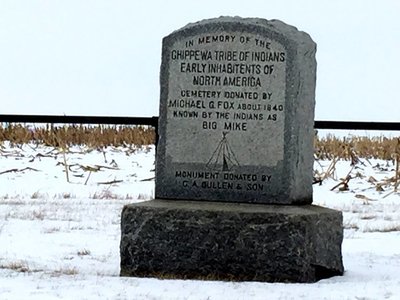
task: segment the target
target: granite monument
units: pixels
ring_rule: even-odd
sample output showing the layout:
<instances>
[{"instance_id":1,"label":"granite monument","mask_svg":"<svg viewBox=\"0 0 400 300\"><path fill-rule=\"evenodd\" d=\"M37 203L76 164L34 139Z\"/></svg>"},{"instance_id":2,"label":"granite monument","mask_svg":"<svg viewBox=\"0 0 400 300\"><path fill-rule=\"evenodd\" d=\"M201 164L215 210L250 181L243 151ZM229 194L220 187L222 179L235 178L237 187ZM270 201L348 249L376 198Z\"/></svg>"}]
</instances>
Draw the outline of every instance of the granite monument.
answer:
<instances>
[{"instance_id":1,"label":"granite monument","mask_svg":"<svg viewBox=\"0 0 400 300\"><path fill-rule=\"evenodd\" d=\"M164 38L162 50L159 138L156 159L155 200L124 206L121 218L121 276L146 276L181 278L248 280L290 282L313 282L322 278L343 274L341 247L343 236L341 212L312 205L313 134L316 69L315 53L317 48L309 35L278 20L250 19L235 17L223 17L190 24Z\"/></svg>"},{"instance_id":2,"label":"granite monument","mask_svg":"<svg viewBox=\"0 0 400 300\"><path fill-rule=\"evenodd\" d=\"M161 72L161 88L159 134L156 181L156 197L168 199L197 199L236 202L293 204L310 204L312 200L313 133L316 66L315 55L316 47L309 35L279 21L267 21L259 19L221 18L192 24L164 38Z\"/></svg>"}]
</instances>

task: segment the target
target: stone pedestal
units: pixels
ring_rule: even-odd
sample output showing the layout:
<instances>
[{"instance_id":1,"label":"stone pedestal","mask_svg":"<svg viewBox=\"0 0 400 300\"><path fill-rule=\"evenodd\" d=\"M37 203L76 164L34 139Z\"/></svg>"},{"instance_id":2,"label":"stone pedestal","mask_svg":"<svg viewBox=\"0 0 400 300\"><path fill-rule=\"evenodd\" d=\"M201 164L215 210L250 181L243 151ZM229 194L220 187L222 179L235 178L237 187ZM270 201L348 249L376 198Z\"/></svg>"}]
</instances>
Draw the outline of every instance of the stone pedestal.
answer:
<instances>
[{"instance_id":1,"label":"stone pedestal","mask_svg":"<svg viewBox=\"0 0 400 300\"><path fill-rule=\"evenodd\" d=\"M121 276L225 280L283 282L314 282L320 279L343 274L341 247L343 236L341 212L312 205L295 206L185 201L153 200L148 202L126 205L122 213L121 228L122 232L120 249L121 259Z\"/></svg>"}]
</instances>

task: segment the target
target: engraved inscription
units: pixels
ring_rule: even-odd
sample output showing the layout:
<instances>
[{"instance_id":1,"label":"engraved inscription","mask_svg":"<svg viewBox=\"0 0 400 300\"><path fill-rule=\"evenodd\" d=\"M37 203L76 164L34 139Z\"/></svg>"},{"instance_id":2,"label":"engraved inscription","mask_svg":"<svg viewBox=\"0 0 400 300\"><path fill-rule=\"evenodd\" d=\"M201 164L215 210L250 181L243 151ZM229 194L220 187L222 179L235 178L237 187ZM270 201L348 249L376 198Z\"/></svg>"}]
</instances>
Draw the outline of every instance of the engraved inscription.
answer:
<instances>
[{"instance_id":1,"label":"engraved inscription","mask_svg":"<svg viewBox=\"0 0 400 300\"><path fill-rule=\"evenodd\" d=\"M191 163L204 164L209 171L195 173L185 170L176 170L175 177L181 180L183 187L212 189L263 190L264 184L271 180L271 174L265 174L263 178L258 174L242 174L243 178L234 177L241 166L260 166L273 167L283 159L284 147L284 136L286 65L287 54L285 48L278 42L261 36L236 32L223 32L218 34L201 34L182 40L176 41L169 50L169 80L167 106L166 155L175 163ZM201 174L204 178L194 178Z\"/></svg>"}]
</instances>

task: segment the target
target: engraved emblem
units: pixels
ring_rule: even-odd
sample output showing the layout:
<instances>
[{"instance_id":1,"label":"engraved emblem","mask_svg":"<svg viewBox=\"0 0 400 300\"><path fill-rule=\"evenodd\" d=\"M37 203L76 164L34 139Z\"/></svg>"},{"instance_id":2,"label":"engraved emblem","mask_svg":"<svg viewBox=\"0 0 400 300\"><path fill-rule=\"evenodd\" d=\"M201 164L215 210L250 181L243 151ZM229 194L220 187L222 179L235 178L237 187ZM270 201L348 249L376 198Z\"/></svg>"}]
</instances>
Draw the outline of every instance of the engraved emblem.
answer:
<instances>
[{"instance_id":1,"label":"engraved emblem","mask_svg":"<svg viewBox=\"0 0 400 300\"><path fill-rule=\"evenodd\" d=\"M222 134L223 136L206 165L208 169L216 170L220 170L224 172L230 171L236 167L240 165L228 141L227 136L228 132L223 132Z\"/></svg>"}]
</instances>

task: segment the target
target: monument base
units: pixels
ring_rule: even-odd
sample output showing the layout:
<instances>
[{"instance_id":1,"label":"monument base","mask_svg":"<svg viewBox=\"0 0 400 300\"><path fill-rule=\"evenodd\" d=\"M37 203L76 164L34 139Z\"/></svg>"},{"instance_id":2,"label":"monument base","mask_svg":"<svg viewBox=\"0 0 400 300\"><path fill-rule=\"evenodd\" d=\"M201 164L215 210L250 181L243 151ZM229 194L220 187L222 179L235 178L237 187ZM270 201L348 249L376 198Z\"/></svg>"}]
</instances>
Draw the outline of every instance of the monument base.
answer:
<instances>
[{"instance_id":1,"label":"monument base","mask_svg":"<svg viewBox=\"0 0 400 300\"><path fill-rule=\"evenodd\" d=\"M122 232L120 248L121 262L121 276L224 280L282 282L314 282L321 279L343 274L341 247L343 236L341 212L313 205L293 206L245 204L212 202L157 200L127 205L123 209L121 219L121 228Z\"/></svg>"}]
</instances>

